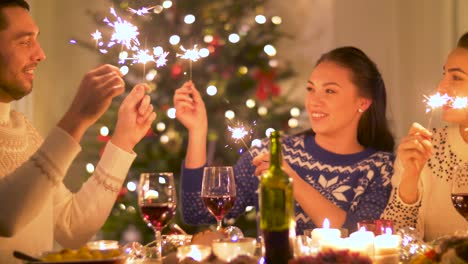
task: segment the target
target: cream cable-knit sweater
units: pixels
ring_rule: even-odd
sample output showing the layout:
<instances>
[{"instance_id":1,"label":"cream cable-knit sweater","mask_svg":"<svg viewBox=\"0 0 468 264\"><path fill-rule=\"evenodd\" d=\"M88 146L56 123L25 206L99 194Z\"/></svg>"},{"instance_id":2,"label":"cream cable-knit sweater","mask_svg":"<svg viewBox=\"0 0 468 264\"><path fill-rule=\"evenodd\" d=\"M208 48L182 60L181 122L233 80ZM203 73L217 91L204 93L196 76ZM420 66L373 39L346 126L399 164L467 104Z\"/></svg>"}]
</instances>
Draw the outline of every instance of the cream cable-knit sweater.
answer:
<instances>
[{"instance_id":1,"label":"cream cable-knit sweater","mask_svg":"<svg viewBox=\"0 0 468 264\"><path fill-rule=\"evenodd\" d=\"M460 135L458 125L434 129L432 142L434 146L434 154L426 164L421 174L420 189L419 187L420 199L413 205L406 204L399 198L398 191L398 186L400 181L399 166L394 166L398 169L392 179L392 185L394 186L391 197L382 217L393 220L396 228L407 226L417 227L418 231L424 236L425 240L430 241L444 235L454 234L454 232L468 230L468 222L454 209L451 199L451 188L452 178L455 174L457 168L468 162L468 145Z\"/></svg>"},{"instance_id":2,"label":"cream cable-knit sweater","mask_svg":"<svg viewBox=\"0 0 468 264\"><path fill-rule=\"evenodd\" d=\"M19 250L31 254L39 254L43 252L52 250L54 239L63 246L72 248L81 246L99 230L111 211L118 193L136 154L125 152L109 142L106 147L93 175L87 180L77 194L72 194L64 185L62 181L71 163L81 149L80 145L70 136L60 128L54 128L44 141L23 114L10 110L9 105L0 103L0 263L22 263L12 257L12 250Z\"/></svg>"}]
</instances>

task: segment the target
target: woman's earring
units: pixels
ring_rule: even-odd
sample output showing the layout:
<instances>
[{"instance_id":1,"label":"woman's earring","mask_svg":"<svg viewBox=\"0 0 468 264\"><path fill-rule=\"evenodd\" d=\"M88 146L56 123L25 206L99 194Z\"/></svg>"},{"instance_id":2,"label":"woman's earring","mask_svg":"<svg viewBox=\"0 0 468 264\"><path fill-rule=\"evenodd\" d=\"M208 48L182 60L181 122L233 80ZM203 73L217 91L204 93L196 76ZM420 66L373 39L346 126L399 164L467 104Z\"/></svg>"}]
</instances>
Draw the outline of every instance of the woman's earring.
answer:
<instances>
[{"instance_id":1,"label":"woman's earring","mask_svg":"<svg viewBox=\"0 0 468 264\"><path fill-rule=\"evenodd\" d=\"M359 108L358 111L359 113L363 113L365 111Z\"/></svg>"}]
</instances>

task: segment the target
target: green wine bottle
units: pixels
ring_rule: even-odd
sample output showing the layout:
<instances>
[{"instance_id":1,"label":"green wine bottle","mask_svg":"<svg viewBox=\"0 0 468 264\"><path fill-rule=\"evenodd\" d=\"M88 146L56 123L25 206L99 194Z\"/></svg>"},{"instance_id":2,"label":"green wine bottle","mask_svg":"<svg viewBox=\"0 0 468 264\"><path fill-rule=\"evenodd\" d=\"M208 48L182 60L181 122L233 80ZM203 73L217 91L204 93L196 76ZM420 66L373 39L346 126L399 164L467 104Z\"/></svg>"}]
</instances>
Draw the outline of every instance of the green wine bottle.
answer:
<instances>
[{"instance_id":1,"label":"green wine bottle","mask_svg":"<svg viewBox=\"0 0 468 264\"><path fill-rule=\"evenodd\" d=\"M293 242L295 229L294 212L294 203L292 185L292 180L281 168L282 159L281 150L281 132L273 131L270 136L271 145L270 146L270 165L269 170L262 174L260 182L259 191L260 223L260 227L262 231L265 248L265 262L268 264L286 264L293 256Z\"/></svg>"}]
</instances>

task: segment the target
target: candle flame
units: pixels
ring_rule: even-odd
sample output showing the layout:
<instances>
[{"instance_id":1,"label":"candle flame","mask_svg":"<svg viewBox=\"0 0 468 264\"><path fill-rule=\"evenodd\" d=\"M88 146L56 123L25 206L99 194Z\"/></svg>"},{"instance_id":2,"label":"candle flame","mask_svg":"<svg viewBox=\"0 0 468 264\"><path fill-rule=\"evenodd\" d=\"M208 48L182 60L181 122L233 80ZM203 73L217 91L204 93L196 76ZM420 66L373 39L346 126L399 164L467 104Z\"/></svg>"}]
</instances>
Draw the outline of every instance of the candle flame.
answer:
<instances>
[{"instance_id":1,"label":"candle flame","mask_svg":"<svg viewBox=\"0 0 468 264\"><path fill-rule=\"evenodd\" d=\"M190 253L187 255L196 261L201 261L202 259L202 255L200 251L201 250L197 250L199 249L195 247L192 247Z\"/></svg>"},{"instance_id":2,"label":"candle flame","mask_svg":"<svg viewBox=\"0 0 468 264\"><path fill-rule=\"evenodd\" d=\"M330 227L330 222L328 218L325 218L323 222L322 228L329 229Z\"/></svg>"},{"instance_id":3,"label":"candle flame","mask_svg":"<svg viewBox=\"0 0 468 264\"><path fill-rule=\"evenodd\" d=\"M392 229L393 228L387 227L385 229L385 234L390 235L392 235L393 232Z\"/></svg>"}]
</instances>

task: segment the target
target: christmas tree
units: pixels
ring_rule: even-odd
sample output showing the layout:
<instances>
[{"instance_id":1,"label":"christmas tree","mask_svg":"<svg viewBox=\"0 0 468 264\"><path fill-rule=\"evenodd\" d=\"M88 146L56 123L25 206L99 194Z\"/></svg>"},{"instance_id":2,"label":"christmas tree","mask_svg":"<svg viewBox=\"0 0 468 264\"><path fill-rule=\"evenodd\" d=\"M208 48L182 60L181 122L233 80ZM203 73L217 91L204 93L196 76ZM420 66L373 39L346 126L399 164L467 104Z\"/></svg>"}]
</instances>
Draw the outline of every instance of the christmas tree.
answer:
<instances>
[{"instance_id":1,"label":"christmas tree","mask_svg":"<svg viewBox=\"0 0 468 264\"><path fill-rule=\"evenodd\" d=\"M281 93L279 83L281 79L290 77L293 73L288 63L277 58L275 44L286 35L280 31L281 17L265 14L266 0L214 0L130 1L114 0L109 2L109 10L91 11L97 25L97 30L93 35L94 40L81 40L80 44L101 52L103 62L119 65L125 74L128 89L139 82L146 82L152 88L149 93L158 116L156 122L145 138L136 146L135 151L138 155L132 167L110 217L102 229L102 237L108 239L153 241L153 233L142 220L138 211L136 190L140 173L151 171L173 171L177 182L185 152L186 130L175 118L172 102L174 91L186 81L192 80L203 96L209 117L208 160L209 165L233 165L254 140L264 138L267 128L280 129L287 132L298 127L298 116L302 109ZM92 165L98 161L100 152L112 132L120 102L114 99L113 104L103 117L85 136L86 159L89 163L88 171L92 171ZM229 224L238 226L249 236L256 236L255 212L251 210L242 217L230 220ZM202 227L184 226L178 212L175 221L192 234ZM127 31L125 37L118 35L123 26ZM241 133L240 139L233 135L236 131Z\"/></svg>"}]
</instances>

